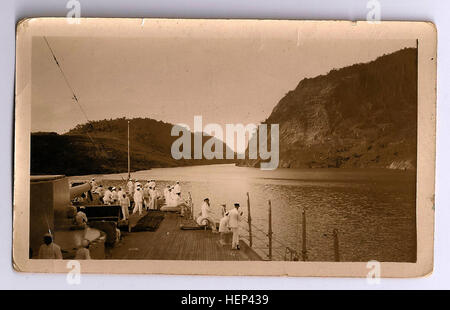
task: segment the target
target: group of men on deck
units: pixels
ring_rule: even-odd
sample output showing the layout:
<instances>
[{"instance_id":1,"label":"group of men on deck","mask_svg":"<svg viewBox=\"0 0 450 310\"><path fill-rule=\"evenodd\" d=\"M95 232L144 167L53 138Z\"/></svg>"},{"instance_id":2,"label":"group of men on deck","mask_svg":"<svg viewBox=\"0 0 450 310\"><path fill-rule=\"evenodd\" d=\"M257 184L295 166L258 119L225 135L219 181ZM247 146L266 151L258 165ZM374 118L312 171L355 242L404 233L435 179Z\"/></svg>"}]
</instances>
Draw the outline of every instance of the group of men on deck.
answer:
<instances>
[{"instance_id":1,"label":"group of men on deck","mask_svg":"<svg viewBox=\"0 0 450 310\"><path fill-rule=\"evenodd\" d=\"M167 206L171 207L175 207L181 204L182 203L181 192L181 186L179 181L178 180L174 186L169 185L168 184L164 190L164 196L166 203Z\"/></svg>"},{"instance_id":2,"label":"group of men on deck","mask_svg":"<svg viewBox=\"0 0 450 310\"><path fill-rule=\"evenodd\" d=\"M207 225L211 227L213 233L219 232L221 235L221 243L224 244L224 236L231 231L232 233L232 249L240 250L239 241L239 224L241 220L243 213L240 209L240 203L234 203L234 208L228 211L226 209L226 205L224 204L221 205L222 211L222 217L219 223L219 230L217 230L214 220L212 218L212 209L210 203L209 198L205 198L201 207L201 211L197 219L197 224L202 225Z\"/></svg>"},{"instance_id":3,"label":"group of men on deck","mask_svg":"<svg viewBox=\"0 0 450 310\"><path fill-rule=\"evenodd\" d=\"M106 205L115 205L120 204L124 218L128 220L129 214L128 210L131 205L132 200L134 203L133 214L138 213L140 216L144 210L158 210L158 198L159 194L156 188L156 182L154 179L150 180L143 186L136 178L135 180L129 179L126 185L127 190L125 190L121 187L117 187L110 186L105 190L102 185L97 185L94 177L90 182L91 186L91 191L98 195L101 202ZM181 192L181 186L178 180L175 185L172 186L168 185L164 190L164 197L168 206L176 206L182 203Z\"/></svg>"},{"instance_id":4,"label":"group of men on deck","mask_svg":"<svg viewBox=\"0 0 450 310\"><path fill-rule=\"evenodd\" d=\"M130 178L127 184L128 192L133 194L134 206L133 210L133 214L136 213L142 214L143 210L157 210L157 203L158 193L156 189L156 181L152 179L148 181L144 186L136 180L132 181Z\"/></svg>"},{"instance_id":5,"label":"group of men on deck","mask_svg":"<svg viewBox=\"0 0 450 310\"><path fill-rule=\"evenodd\" d=\"M120 187L110 187L104 192L102 185L97 186L95 179L91 179L92 191L98 193L101 199L105 205L120 204L122 208L122 212L124 219L128 219L129 215L128 210L131 204L130 201L132 197L134 203L133 214L138 213L140 216L144 210L154 210L158 209L157 204L158 193L156 189L156 181L151 179L144 186L137 180L128 179L126 192ZM212 210L209 198L205 198L201 207L201 211L196 220L197 224L201 226L209 225L214 233L221 233L221 243L224 244L224 236L228 233L232 232L232 249L240 250L239 243L239 225L243 213L240 209L240 203L234 203L234 208L227 212L225 203L221 205L222 211L222 216L220 220L218 231L212 216ZM181 197L181 186L179 180L173 185L168 185L164 188L163 193L167 206L172 207L183 205L183 201ZM181 206L181 215L183 215L184 208Z\"/></svg>"}]
</instances>

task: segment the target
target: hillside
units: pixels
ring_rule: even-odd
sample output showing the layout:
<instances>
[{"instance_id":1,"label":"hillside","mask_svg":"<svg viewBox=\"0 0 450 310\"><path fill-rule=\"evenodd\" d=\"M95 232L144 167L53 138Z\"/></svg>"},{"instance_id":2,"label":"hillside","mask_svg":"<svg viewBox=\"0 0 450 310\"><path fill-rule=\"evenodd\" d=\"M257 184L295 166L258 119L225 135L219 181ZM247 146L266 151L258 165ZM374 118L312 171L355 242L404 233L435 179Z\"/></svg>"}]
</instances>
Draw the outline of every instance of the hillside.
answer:
<instances>
[{"instance_id":1,"label":"hillside","mask_svg":"<svg viewBox=\"0 0 450 310\"><path fill-rule=\"evenodd\" d=\"M384 55L369 63L357 64L337 70L333 70L325 75L303 79L294 90L290 91L280 100L264 123L280 125L280 167L347 167L378 167L402 169L414 169L416 165L417 101L417 49L407 48L388 55ZM240 165L259 167L260 159L239 161Z\"/></svg>"},{"instance_id":2,"label":"hillside","mask_svg":"<svg viewBox=\"0 0 450 310\"><path fill-rule=\"evenodd\" d=\"M31 133L31 174L53 174L80 175L96 173L118 173L127 171L127 119L121 118L119 119L95 121L88 124L81 124L61 136L55 133ZM234 161L220 160L186 160L182 159L178 160L173 159L171 153L171 144L179 137L172 137L170 133L173 125L168 123L146 118L135 118L130 121L130 143L131 171L144 170L159 167L171 167L193 165L223 163L230 163ZM221 141L225 155L226 149L226 144ZM203 137L203 143L207 141L211 137ZM191 132L191 141L194 142L194 134ZM94 142L90 140L91 136Z\"/></svg>"}]
</instances>

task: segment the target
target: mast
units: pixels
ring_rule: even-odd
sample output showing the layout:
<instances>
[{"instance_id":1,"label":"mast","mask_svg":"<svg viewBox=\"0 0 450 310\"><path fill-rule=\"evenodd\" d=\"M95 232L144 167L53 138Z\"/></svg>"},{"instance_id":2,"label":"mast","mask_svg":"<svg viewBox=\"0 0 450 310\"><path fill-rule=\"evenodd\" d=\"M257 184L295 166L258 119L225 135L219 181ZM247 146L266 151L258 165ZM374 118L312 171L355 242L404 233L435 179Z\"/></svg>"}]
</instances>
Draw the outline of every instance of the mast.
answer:
<instances>
[{"instance_id":1,"label":"mast","mask_svg":"<svg viewBox=\"0 0 450 310\"><path fill-rule=\"evenodd\" d=\"M130 179L130 145L129 126L130 122L128 119L128 132L127 136L128 144L128 179Z\"/></svg>"}]
</instances>

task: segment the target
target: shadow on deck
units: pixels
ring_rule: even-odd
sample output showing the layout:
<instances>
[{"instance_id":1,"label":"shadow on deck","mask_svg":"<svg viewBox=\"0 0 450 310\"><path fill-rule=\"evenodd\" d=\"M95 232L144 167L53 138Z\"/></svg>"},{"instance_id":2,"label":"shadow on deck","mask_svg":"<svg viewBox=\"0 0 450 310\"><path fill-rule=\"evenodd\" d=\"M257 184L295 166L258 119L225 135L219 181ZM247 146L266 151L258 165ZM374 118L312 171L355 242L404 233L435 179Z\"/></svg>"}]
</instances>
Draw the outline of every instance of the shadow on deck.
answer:
<instances>
[{"instance_id":1,"label":"shadow on deck","mask_svg":"<svg viewBox=\"0 0 450 310\"><path fill-rule=\"evenodd\" d=\"M123 240L111 250L110 259L136 259L159 260L195 260L218 261L237 261L262 260L244 241L240 241L241 251L231 250L231 245L220 246L219 241L219 234L215 234L208 230L180 230L180 226L182 219L177 214L171 213L167 213L157 231L153 232L139 232L123 233Z\"/></svg>"}]
</instances>

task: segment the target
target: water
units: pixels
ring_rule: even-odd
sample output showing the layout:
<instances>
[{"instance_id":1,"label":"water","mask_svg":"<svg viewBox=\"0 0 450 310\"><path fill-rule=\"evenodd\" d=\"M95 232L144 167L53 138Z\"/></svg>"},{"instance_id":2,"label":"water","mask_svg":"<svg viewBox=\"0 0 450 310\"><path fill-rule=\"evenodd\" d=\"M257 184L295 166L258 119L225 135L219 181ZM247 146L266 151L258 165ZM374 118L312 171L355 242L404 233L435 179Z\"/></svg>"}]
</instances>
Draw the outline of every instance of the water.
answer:
<instances>
[{"instance_id":1,"label":"water","mask_svg":"<svg viewBox=\"0 0 450 310\"><path fill-rule=\"evenodd\" d=\"M181 181L183 197L187 199L189 191L193 197L195 214L199 213L200 205L205 197L209 197L215 212L215 218L220 219L219 204L226 203L228 209L232 208L234 202L239 202L247 219L247 191L250 196L252 223L258 228L253 228L254 246L261 255L267 255L268 199L272 201L272 214L274 238L273 251L273 259L283 260L286 246L296 249L301 249L301 210L305 209L306 215L307 254L310 261L334 261L333 228L338 230L341 261L365 261L373 260L395 262L414 262L416 258L415 184L415 172L384 169L279 169L272 171L262 171L256 168L238 167L231 165L212 165L174 168L159 168L133 173L132 177L141 180L156 179L160 191L166 184L172 184L177 180ZM126 178L126 174L96 175L102 184L120 184ZM244 240L248 235L246 221L242 223L242 233ZM87 179L87 176L73 179Z\"/></svg>"}]
</instances>

